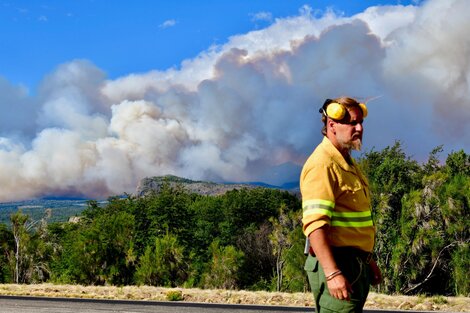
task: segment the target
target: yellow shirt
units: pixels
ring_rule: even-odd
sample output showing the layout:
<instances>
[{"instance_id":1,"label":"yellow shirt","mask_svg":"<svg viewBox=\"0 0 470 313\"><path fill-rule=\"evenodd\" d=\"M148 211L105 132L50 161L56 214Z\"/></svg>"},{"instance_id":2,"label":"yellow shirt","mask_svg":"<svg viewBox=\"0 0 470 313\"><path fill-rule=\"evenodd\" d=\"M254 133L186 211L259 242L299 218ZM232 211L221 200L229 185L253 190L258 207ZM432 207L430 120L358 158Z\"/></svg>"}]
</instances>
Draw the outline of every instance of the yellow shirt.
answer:
<instances>
[{"instance_id":1,"label":"yellow shirt","mask_svg":"<svg viewBox=\"0 0 470 313\"><path fill-rule=\"evenodd\" d=\"M337 247L355 247L367 252L372 252L374 244L375 230L371 215L370 193L367 180L356 165L350 165L326 136L307 160L302 170L300 180L300 187L302 198L303 216L302 220L304 233L307 237L314 230L328 223L328 238L331 245Z\"/></svg>"}]
</instances>

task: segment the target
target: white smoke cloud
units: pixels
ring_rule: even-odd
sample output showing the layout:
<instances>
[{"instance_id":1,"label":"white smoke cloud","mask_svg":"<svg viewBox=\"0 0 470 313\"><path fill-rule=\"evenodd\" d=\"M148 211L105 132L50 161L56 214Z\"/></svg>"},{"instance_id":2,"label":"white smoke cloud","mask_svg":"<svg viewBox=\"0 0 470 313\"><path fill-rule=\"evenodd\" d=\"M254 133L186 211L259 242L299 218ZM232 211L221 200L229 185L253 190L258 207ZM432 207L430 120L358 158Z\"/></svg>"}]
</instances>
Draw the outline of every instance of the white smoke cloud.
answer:
<instances>
[{"instance_id":1,"label":"white smoke cloud","mask_svg":"<svg viewBox=\"0 0 470 313\"><path fill-rule=\"evenodd\" d=\"M28 90L23 86L14 86L5 79L0 76L0 134L11 136L25 135L28 136L34 136L36 129L34 122L37 112L34 110L35 106L34 100L28 97Z\"/></svg>"},{"instance_id":2,"label":"white smoke cloud","mask_svg":"<svg viewBox=\"0 0 470 313\"><path fill-rule=\"evenodd\" d=\"M407 102L407 108L417 120L427 117L418 124L430 134L435 134L438 140L444 140L445 144L457 144L461 147L470 147L470 136L464 136L470 132L470 125L467 121L470 117L470 86L469 82L470 66L470 40L465 33L470 25L470 12L466 7L466 1L429 1L417 12L414 22L405 28L399 29L389 36L394 43L387 51L388 56L384 63L385 76L391 87L390 91L408 98L402 100Z\"/></svg>"},{"instance_id":3,"label":"white smoke cloud","mask_svg":"<svg viewBox=\"0 0 470 313\"><path fill-rule=\"evenodd\" d=\"M96 198L134 191L139 180L147 176L174 174L190 178L232 181L262 181L275 184L296 180L299 167L321 138L318 108L326 98L347 95L364 99L376 96L380 98L369 103L370 117L366 120L365 149L386 147L401 139L408 153L423 161L436 145L443 144L447 150L469 149L469 62L470 42L465 33L470 26L470 14L465 0L425 1L420 7L402 6L373 7L353 17L336 16L333 11L317 17L309 7L302 8L298 16L277 19L267 28L231 37L225 45L211 47L191 60L185 60L179 68L131 75L108 81L104 73L89 61L77 60L61 65L44 80L37 96L29 96L25 90L0 79L0 185L0 202L49 195L79 195Z\"/></svg>"}]
</instances>

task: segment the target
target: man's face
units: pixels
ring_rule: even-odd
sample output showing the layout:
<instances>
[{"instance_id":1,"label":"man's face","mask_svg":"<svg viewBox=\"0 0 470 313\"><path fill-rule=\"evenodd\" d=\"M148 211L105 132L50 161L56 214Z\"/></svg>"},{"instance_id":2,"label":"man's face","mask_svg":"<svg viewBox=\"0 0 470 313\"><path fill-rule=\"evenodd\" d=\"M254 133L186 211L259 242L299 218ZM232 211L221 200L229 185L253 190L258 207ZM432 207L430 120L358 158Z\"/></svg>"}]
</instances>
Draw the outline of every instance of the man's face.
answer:
<instances>
[{"instance_id":1,"label":"man's face","mask_svg":"<svg viewBox=\"0 0 470 313\"><path fill-rule=\"evenodd\" d=\"M336 139L338 143L343 149L353 150L360 150L362 146L362 140L363 128L362 124L363 120L363 114L361 108L353 107L348 110L349 116L349 120L340 122L336 122Z\"/></svg>"}]
</instances>

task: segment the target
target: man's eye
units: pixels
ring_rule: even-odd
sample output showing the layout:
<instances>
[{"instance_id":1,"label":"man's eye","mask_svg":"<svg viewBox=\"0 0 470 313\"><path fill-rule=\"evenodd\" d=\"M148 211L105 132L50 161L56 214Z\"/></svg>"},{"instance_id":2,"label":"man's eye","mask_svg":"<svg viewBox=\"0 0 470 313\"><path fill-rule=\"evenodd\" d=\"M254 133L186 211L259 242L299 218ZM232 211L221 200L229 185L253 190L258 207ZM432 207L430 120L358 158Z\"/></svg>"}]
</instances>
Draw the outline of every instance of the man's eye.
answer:
<instances>
[{"instance_id":1,"label":"man's eye","mask_svg":"<svg viewBox=\"0 0 470 313\"><path fill-rule=\"evenodd\" d=\"M355 126L358 124L362 124L364 122L362 121L353 121L349 122L350 125Z\"/></svg>"}]
</instances>

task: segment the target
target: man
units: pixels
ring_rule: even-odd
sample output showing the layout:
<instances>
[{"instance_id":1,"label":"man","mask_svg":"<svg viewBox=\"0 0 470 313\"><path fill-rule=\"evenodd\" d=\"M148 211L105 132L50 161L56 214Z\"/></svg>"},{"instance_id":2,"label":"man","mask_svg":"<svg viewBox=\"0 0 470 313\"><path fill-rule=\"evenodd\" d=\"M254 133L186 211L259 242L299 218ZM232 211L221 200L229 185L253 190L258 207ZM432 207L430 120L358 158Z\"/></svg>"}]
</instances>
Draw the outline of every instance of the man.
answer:
<instances>
[{"instance_id":1,"label":"man","mask_svg":"<svg viewBox=\"0 0 470 313\"><path fill-rule=\"evenodd\" d=\"M322 130L324 138L307 160L302 170L300 181L303 211L303 230L309 246L305 267L315 300L317 312L362 312L369 290L370 284L378 284L381 280L381 273L372 257L375 235L375 230L371 215L369 187L367 180L351 157L351 150L360 150L362 145L363 121L367 114L366 105L351 98L343 97L334 100L328 99L320 110L324 126Z\"/></svg>"}]
</instances>

